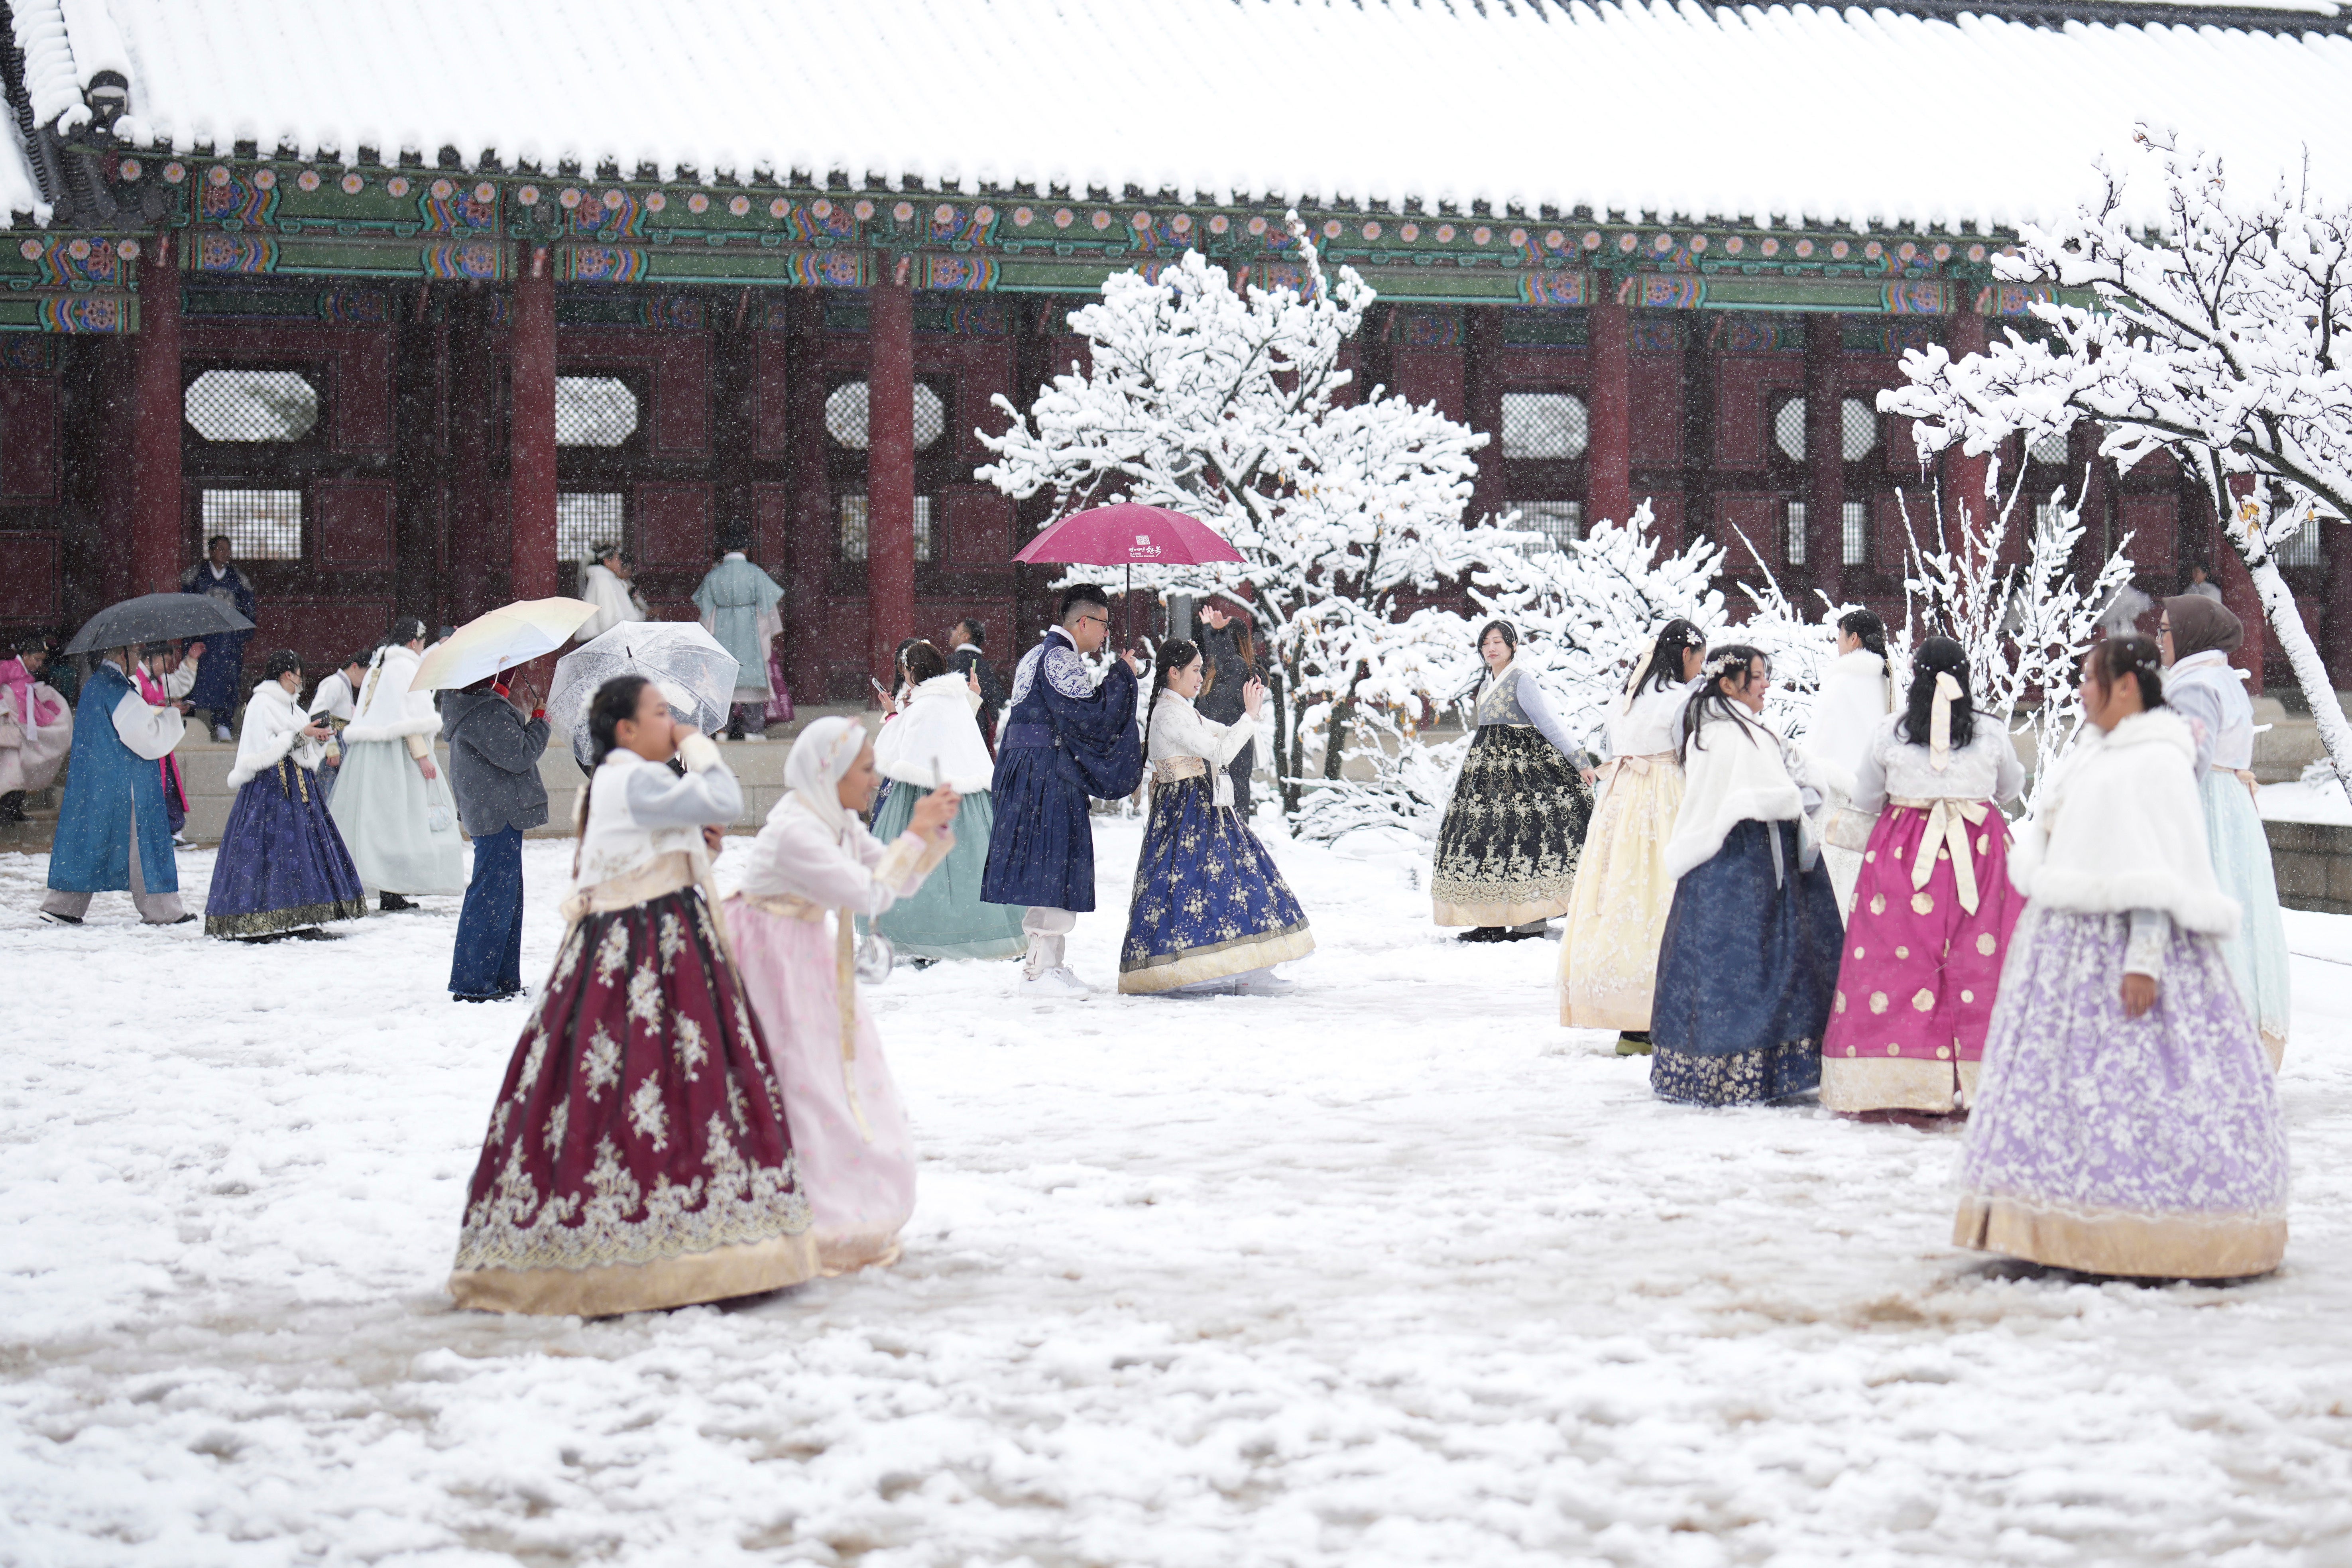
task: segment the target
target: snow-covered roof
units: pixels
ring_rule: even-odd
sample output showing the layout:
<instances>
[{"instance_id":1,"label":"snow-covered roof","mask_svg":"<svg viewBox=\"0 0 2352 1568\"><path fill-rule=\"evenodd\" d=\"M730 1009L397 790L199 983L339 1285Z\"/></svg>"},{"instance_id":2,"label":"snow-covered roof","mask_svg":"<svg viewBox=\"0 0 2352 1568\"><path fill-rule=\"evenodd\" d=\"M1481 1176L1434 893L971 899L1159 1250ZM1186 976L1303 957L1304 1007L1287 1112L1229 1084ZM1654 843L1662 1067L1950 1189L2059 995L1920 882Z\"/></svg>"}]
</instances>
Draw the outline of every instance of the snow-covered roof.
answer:
<instances>
[{"instance_id":1,"label":"snow-covered roof","mask_svg":"<svg viewBox=\"0 0 2352 1568\"><path fill-rule=\"evenodd\" d=\"M664 178L875 179L1172 191L1181 197L1512 205L1805 223L2010 226L2062 213L2097 188L2090 163L2149 118L2228 153L2239 170L2263 179L2308 157L2320 187L2352 191L2352 150L2340 107L2352 100L2352 41L2330 0L2223 11L2149 2L1986 0L1987 15L1920 0L1904 9L1480 0L711 0L650 9L632 0L11 0L36 116L79 113L79 89L106 60L128 66L127 140L184 151L252 142L300 157L432 158L444 147L501 164L657 165ZM35 188L13 129L0 134L0 211L31 211Z\"/></svg>"}]
</instances>

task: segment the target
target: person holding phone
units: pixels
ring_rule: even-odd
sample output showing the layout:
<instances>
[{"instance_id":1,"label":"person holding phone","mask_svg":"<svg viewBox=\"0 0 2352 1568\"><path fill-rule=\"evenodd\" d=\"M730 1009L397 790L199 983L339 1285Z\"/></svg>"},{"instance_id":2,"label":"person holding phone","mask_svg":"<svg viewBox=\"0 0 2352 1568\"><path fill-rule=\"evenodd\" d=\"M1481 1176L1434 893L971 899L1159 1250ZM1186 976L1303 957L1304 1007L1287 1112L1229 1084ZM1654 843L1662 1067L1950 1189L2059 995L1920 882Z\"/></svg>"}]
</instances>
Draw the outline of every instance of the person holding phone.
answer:
<instances>
[{"instance_id":1,"label":"person holding phone","mask_svg":"<svg viewBox=\"0 0 2352 1568\"><path fill-rule=\"evenodd\" d=\"M1241 691L1240 716L1228 724L1202 718L1196 702L1211 678L1205 652L1189 640L1176 637L1161 645L1146 727L1153 778L1145 838L1138 862L1118 982L1121 994L1280 995L1293 987L1274 966L1309 954L1316 945L1306 917L1271 855L1240 814L1228 765L1251 739L1265 695L1264 684L1251 678Z\"/></svg>"},{"instance_id":2,"label":"person holding phone","mask_svg":"<svg viewBox=\"0 0 2352 1568\"><path fill-rule=\"evenodd\" d=\"M919 889L956 850L960 799L951 782L923 793L908 811L905 831L885 843L859 822L880 783L876 749L856 720L830 716L812 722L797 739L784 766L788 791L771 812L755 841L740 886L723 908L728 931L782 1090L820 1267L829 1274L891 1262L898 1254L898 1234L913 1211L917 1160L911 1132L872 1016L857 997L856 922L884 916Z\"/></svg>"},{"instance_id":3,"label":"person holding phone","mask_svg":"<svg viewBox=\"0 0 2352 1568\"><path fill-rule=\"evenodd\" d=\"M459 1307L509 1312L600 1317L772 1291L813 1278L819 1268L782 1089L728 945L719 934L709 858L712 834L741 816L742 788L709 737L677 721L662 691L642 675L620 675L602 684L589 706L592 760L562 936L549 980L520 1032L469 1187L449 1289Z\"/></svg>"},{"instance_id":4,"label":"person holding phone","mask_svg":"<svg viewBox=\"0 0 2352 1568\"><path fill-rule=\"evenodd\" d=\"M1027 949L1022 984L1034 994L1083 997L1090 994L1065 963L1065 944L1079 913L1092 910L1096 902L1090 800L1121 798L1137 789L1145 761L1136 720L1139 667L1131 653L1114 660L1097 686L1084 658L1101 649L1109 636L1110 610L1103 589L1081 583L1063 593L1060 619L1016 667L992 777L996 818L981 896L989 902L1023 907Z\"/></svg>"},{"instance_id":5,"label":"person holding phone","mask_svg":"<svg viewBox=\"0 0 2352 1568\"><path fill-rule=\"evenodd\" d=\"M236 792L222 837L205 904L205 930L208 936L250 941L315 933L329 922L362 919L366 912L364 889L317 782L316 773L330 731L306 713L299 700L304 671L298 653L282 649L268 656L265 675L246 709L236 762L226 780Z\"/></svg>"}]
</instances>

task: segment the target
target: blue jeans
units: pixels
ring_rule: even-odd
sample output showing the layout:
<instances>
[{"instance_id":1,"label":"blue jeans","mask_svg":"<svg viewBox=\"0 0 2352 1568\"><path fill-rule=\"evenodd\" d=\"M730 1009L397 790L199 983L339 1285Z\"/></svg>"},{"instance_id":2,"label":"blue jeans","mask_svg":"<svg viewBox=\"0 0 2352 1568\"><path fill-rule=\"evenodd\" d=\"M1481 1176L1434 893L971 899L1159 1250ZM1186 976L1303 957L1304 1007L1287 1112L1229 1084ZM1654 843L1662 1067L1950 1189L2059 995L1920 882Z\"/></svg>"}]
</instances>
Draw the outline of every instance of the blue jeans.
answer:
<instances>
[{"instance_id":1,"label":"blue jeans","mask_svg":"<svg viewBox=\"0 0 2352 1568\"><path fill-rule=\"evenodd\" d=\"M522 830L511 827L473 840L474 862L457 931L449 989L456 995L472 997L503 996L520 990L520 954L523 911Z\"/></svg>"}]
</instances>

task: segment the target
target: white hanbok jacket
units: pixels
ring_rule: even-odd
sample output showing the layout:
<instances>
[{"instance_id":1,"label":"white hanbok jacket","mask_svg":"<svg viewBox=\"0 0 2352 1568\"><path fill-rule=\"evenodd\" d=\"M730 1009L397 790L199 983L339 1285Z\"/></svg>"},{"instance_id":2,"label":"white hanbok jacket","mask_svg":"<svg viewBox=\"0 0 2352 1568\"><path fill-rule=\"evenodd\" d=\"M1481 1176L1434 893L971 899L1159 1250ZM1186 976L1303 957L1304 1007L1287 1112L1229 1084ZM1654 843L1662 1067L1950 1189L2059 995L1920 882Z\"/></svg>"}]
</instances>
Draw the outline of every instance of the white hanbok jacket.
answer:
<instances>
[{"instance_id":1,"label":"white hanbok jacket","mask_svg":"<svg viewBox=\"0 0 2352 1568\"><path fill-rule=\"evenodd\" d=\"M2104 734L2090 728L2059 764L2043 791L2037 815L2021 827L2008 862L2012 885L2038 906L2081 913L2156 911L2190 931L2221 938L2234 935L2241 909L2219 886L2207 849L2202 805L2191 765L2198 747L2187 722L2161 709L2132 715Z\"/></svg>"},{"instance_id":2,"label":"white hanbok jacket","mask_svg":"<svg viewBox=\"0 0 2352 1568\"><path fill-rule=\"evenodd\" d=\"M580 582L580 598L596 606L596 612L574 635L574 640L583 643L620 625L646 621L648 609L633 586L599 562L584 566Z\"/></svg>"},{"instance_id":3,"label":"white hanbok jacket","mask_svg":"<svg viewBox=\"0 0 2352 1568\"><path fill-rule=\"evenodd\" d=\"M316 771L323 751L323 743L300 733L312 721L299 701L278 680L263 680L247 705L235 763L226 781L235 790L289 758L306 771Z\"/></svg>"},{"instance_id":4,"label":"white hanbok jacket","mask_svg":"<svg viewBox=\"0 0 2352 1568\"><path fill-rule=\"evenodd\" d=\"M395 741L404 742L411 756L423 757L429 752L431 738L440 730L440 718L431 692L410 689L421 657L402 645L382 650L365 679L356 714L341 737L345 744Z\"/></svg>"},{"instance_id":5,"label":"white hanbok jacket","mask_svg":"<svg viewBox=\"0 0 2352 1568\"><path fill-rule=\"evenodd\" d=\"M994 766L974 716L978 698L963 674L950 672L919 682L908 696L898 713L885 722L874 742L877 768L885 777L929 790L939 787L939 772L961 795L984 792L991 789Z\"/></svg>"},{"instance_id":6,"label":"white hanbok jacket","mask_svg":"<svg viewBox=\"0 0 2352 1568\"><path fill-rule=\"evenodd\" d=\"M1715 715L1693 737L1685 755L1685 792L1664 855L1666 875L1678 879L1717 854L1733 827L1741 821L1801 821L1828 788L1851 793L1853 774L1787 741L1761 716L1751 716L1746 725Z\"/></svg>"},{"instance_id":7,"label":"white hanbok jacket","mask_svg":"<svg viewBox=\"0 0 2352 1568\"><path fill-rule=\"evenodd\" d=\"M1160 689L1152 707L1146 759L1155 765L1174 758L1202 758L1214 780L1214 804L1223 806L1234 805L1234 783L1225 769L1255 735L1255 722L1245 715L1231 723L1219 723L1202 717L1192 702L1171 689Z\"/></svg>"},{"instance_id":8,"label":"white hanbok jacket","mask_svg":"<svg viewBox=\"0 0 2352 1568\"><path fill-rule=\"evenodd\" d=\"M1815 756L1853 772L1860 767L1864 754L1871 748L1878 730L1894 707L1885 658L1863 647L1838 656L1824 676L1805 734L1805 747Z\"/></svg>"}]
</instances>

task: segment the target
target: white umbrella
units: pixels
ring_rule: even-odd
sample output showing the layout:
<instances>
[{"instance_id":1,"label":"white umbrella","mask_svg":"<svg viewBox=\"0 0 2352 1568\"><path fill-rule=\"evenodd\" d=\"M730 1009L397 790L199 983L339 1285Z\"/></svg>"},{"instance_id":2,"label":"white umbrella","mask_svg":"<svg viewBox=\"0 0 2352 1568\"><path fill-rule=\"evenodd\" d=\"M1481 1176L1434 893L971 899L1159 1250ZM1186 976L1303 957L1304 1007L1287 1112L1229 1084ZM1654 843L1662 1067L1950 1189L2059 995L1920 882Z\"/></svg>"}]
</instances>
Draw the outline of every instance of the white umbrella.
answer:
<instances>
[{"instance_id":1,"label":"white umbrella","mask_svg":"<svg viewBox=\"0 0 2352 1568\"><path fill-rule=\"evenodd\" d=\"M512 603L491 611L459 628L425 656L410 684L414 689L459 689L556 650L597 610L594 605L575 598L555 597Z\"/></svg>"},{"instance_id":2,"label":"white umbrella","mask_svg":"<svg viewBox=\"0 0 2352 1568\"><path fill-rule=\"evenodd\" d=\"M595 693L607 681L621 675L640 675L653 681L669 703L677 721L712 733L727 724L740 662L697 622L650 621L620 624L579 647L558 660L546 707L551 731L569 736L574 757L585 770L593 759L587 720Z\"/></svg>"}]
</instances>

